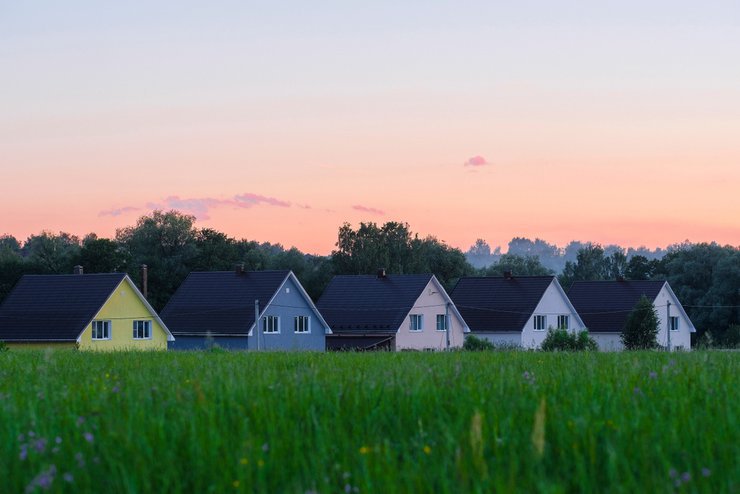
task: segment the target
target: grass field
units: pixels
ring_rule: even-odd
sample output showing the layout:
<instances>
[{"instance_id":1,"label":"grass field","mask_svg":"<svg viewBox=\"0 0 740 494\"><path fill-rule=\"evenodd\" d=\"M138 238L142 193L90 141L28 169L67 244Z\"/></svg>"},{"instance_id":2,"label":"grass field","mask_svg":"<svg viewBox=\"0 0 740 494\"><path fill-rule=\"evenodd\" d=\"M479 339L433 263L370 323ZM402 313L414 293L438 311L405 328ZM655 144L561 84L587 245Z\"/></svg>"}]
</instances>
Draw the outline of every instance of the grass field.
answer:
<instances>
[{"instance_id":1,"label":"grass field","mask_svg":"<svg viewBox=\"0 0 740 494\"><path fill-rule=\"evenodd\" d=\"M738 421L740 354L727 352L587 354L552 354L528 352L471 353L329 354L164 353L93 354L70 351L44 352L0 352L0 492L194 492L365 492L739 492L740 425Z\"/></svg>"}]
</instances>

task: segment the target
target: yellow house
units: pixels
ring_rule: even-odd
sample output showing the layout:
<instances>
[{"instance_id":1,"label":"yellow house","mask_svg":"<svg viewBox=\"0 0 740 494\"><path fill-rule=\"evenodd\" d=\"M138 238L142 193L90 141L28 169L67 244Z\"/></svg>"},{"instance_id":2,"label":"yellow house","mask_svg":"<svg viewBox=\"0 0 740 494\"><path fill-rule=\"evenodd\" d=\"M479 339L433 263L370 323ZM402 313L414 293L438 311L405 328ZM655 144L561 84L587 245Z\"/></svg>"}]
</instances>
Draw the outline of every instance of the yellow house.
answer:
<instances>
[{"instance_id":1,"label":"yellow house","mask_svg":"<svg viewBox=\"0 0 740 494\"><path fill-rule=\"evenodd\" d=\"M46 275L24 275L0 306L0 339L10 348L35 348L44 347L107 351L118 350L167 350L167 341L174 341L172 334L126 273Z\"/></svg>"}]
</instances>

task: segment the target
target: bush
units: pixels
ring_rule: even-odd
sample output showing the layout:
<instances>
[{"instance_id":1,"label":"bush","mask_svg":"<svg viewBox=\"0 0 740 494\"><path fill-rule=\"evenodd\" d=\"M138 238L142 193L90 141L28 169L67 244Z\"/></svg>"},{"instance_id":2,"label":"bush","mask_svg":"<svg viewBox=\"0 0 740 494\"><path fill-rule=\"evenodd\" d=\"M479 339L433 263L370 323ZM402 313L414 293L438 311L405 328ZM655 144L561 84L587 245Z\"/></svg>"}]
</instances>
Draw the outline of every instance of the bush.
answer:
<instances>
[{"instance_id":1,"label":"bush","mask_svg":"<svg viewBox=\"0 0 740 494\"><path fill-rule=\"evenodd\" d=\"M7 345L4 341L0 341L0 352L3 352L8 350L8 346Z\"/></svg>"},{"instance_id":2,"label":"bush","mask_svg":"<svg viewBox=\"0 0 740 494\"><path fill-rule=\"evenodd\" d=\"M556 329L550 328L540 348L545 351L598 351L597 343L590 337L586 329L577 333L571 332L565 329Z\"/></svg>"},{"instance_id":3,"label":"bush","mask_svg":"<svg viewBox=\"0 0 740 494\"><path fill-rule=\"evenodd\" d=\"M629 316L621 335L621 339L626 350L652 349L658 346L657 339L658 329L658 316L652 302L644 294L637 303Z\"/></svg>"},{"instance_id":4,"label":"bush","mask_svg":"<svg viewBox=\"0 0 740 494\"><path fill-rule=\"evenodd\" d=\"M487 340L477 337L473 335L469 335L465 337L463 349L467 351L488 351L496 349L493 343Z\"/></svg>"}]
</instances>

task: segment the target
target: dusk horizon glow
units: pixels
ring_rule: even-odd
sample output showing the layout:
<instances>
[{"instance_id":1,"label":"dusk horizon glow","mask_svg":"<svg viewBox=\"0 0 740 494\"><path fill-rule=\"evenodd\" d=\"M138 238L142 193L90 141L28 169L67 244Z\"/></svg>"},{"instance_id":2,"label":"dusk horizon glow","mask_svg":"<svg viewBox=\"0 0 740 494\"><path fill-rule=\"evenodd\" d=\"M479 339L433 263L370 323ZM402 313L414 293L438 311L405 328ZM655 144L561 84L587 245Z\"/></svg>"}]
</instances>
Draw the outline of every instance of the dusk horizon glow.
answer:
<instances>
[{"instance_id":1,"label":"dusk horizon glow","mask_svg":"<svg viewBox=\"0 0 740 494\"><path fill-rule=\"evenodd\" d=\"M740 45L740 5L735 2L605 2L597 6L568 1L552 4L531 0L517 4L482 2L440 4L380 2L364 6L333 2L317 5L261 5L238 2L160 2L105 6L84 0L43 7L15 3L0 7L0 54L8 63L0 85L0 157L4 177L0 185L0 232L22 240L43 230L110 237L154 209L175 210L198 217L197 226L215 228L232 237L294 246L307 253L330 254L342 223L404 221L419 236L431 235L465 251L479 238L502 248L514 237L540 238L561 247L573 240L652 249L686 241L740 245L740 64L735 63Z\"/></svg>"}]
</instances>

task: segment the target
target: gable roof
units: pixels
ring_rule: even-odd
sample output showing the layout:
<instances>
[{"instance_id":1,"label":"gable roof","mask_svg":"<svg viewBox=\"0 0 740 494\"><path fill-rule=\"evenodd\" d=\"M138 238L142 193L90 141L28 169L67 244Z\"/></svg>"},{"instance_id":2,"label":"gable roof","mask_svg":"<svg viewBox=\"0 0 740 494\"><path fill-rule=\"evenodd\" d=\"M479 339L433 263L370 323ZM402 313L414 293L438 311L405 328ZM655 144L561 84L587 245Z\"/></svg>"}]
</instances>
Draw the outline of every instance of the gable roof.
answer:
<instances>
[{"instance_id":1,"label":"gable roof","mask_svg":"<svg viewBox=\"0 0 740 494\"><path fill-rule=\"evenodd\" d=\"M191 272L183 282L162 311L161 315L174 334L203 335L209 332L214 335L233 336L247 336L255 321L254 301L258 299L260 314L264 311L287 278L294 275L289 270L275 270L271 271L246 271L242 273L231 271ZM315 309L307 295L303 294L311 307Z\"/></svg>"},{"instance_id":2,"label":"gable roof","mask_svg":"<svg viewBox=\"0 0 740 494\"><path fill-rule=\"evenodd\" d=\"M514 276L510 278L498 277L464 277L459 280L451 294L452 299L472 331L520 332L536 308L550 284L555 280L555 276L528 276L518 277Z\"/></svg>"},{"instance_id":3,"label":"gable roof","mask_svg":"<svg viewBox=\"0 0 740 494\"><path fill-rule=\"evenodd\" d=\"M106 302L116 288L127 277L125 273L105 273L107 274L33 275L24 275L0 306L0 341L75 341Z\"/></svg>"},{"instance_id":4,"label":"gable roof","mask_svg":"<svg viewBox=\"0 0 740 494\"><path fill-rule=\"evenodd\" d=\"M394 334L398 329L433 276L429 274L408 274L404 275L388 275L381 277L374 275L335 275L316 304L334 333L381 333Z\"/></svg>"},{"instance_id":5,"label":"gable roof","mask_svg":"<svg viewBox=\"0 0 740 494\"><path fill-rule=\"evenodd\" d=\"M665 281L643 280L626 280L624 281L575 281L568 292L568 296L582 318L586 326L590 332L621 332L632 310L643 294L653 302L666 282Z\"/></svg>"}]
</instances>

